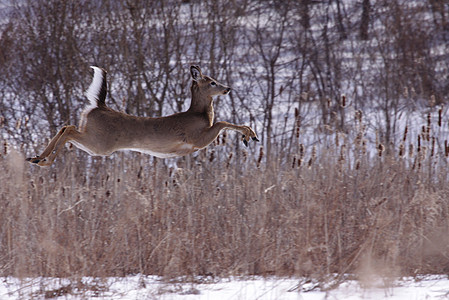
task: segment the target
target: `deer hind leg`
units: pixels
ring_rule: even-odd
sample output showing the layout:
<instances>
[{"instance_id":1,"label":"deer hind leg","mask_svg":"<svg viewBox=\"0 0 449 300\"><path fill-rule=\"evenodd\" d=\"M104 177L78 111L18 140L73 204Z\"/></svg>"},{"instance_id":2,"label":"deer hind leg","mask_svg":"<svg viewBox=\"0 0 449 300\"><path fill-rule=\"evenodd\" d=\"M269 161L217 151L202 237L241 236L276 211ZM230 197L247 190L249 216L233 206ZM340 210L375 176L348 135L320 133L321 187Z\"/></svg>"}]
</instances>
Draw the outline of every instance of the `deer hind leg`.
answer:
<instances>
[{"instance_id":1,"label":"deer hind leg","mask_svg":"<svg viewBox=\"0 0 449 300\"><path fill-rule=\"evenodd\" d=\"M82 144L82 133L79 132L74 125L68 125L70 126L65 126L55 135L41 155L31 158L27 158L28 162L36 164L40 166L47 166L51 165L64 144L70 140L74 140Z\"/></svg>"},{"instance_id":2,"label":"deer hind leg","mask_svg":"<svg viewBox=\"0 0 449 300\"><path fill-rule=\"evenodd\" d=\"M34 157L29 158L25 159L31 163L33 163L37 164L41 161L46 160L46 157L52 152L54 148L56 143L66 130L67 126L64 126L64 127L60 129L58 133L54 136L41 155L38 155Z\"/></svg>"}]
</instances>

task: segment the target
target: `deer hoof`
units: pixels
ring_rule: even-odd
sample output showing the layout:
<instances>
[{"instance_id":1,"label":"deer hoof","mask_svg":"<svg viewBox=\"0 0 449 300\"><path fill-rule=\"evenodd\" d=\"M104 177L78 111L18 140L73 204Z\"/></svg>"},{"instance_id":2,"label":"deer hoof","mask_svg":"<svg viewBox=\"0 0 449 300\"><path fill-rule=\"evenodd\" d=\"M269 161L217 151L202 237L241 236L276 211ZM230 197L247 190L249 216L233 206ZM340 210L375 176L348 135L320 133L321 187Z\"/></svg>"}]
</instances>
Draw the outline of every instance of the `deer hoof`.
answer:
<instances>
[{"instance_id":1,"label":"deer hoof","mask_svg":"<svg viewBox=\"0 0 449 300\"><path fill-rule=\"evenodd\" d=\"M26 158L26 161L31 162L29 163L37 164L41 161L45 161L47 159L40 159L39 156L35 156L37 157L30 158Z\"/></svg>"},{"instance_id":2,"label":"deer hoof","mask_svg":"<svg viewBox=\"0 0 449 300\"><path fill-rule=\"evenodd\" d=\"M27 159L25 160L30 162L31 161L39 158L39 156L35 156L34 158L29 157L31 158L25 158Z\"/></svg>"},{"instance_id":3,"label":"deer hoof","mask_svg":"<svg viewBox=\"0 0 449 300\"><path fill-rule=\"evenodd\" d=\"M248 139L247 141L246 135L242 135L242 140L245 146L248 147Z\"/></svg>"}]
</instances>

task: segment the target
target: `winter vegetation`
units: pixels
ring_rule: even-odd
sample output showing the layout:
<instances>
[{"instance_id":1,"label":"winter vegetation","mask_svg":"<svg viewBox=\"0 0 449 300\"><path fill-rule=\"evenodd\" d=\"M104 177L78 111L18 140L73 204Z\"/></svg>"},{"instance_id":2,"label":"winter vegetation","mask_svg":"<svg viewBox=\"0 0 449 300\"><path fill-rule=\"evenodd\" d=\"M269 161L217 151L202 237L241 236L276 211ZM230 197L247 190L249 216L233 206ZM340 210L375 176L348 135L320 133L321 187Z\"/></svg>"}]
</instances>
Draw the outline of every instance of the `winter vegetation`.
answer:
<instances>
[{"instance_id":1,"label":"winter vegetation","mask_svg":"<svg viewBox=\"0 0 449 300\"><path fill-rule=\"evenodd\" d=\"M363 283L373 275L381 278L416 277L428 274L449 274L449 122L448 118L449 70L449 2L434 0L309 0L225 1L211 0L129 1L3 0L0 4L0 160L4 169L0 174L0 277L20 278L66 278L74 285L84 277L101 278L141 274L192 283L200 278L227 278L231 276L271 276L302 278L316 283L316 288L326 290L338 287L350 277ZM231 94L215 99L215 118L253 127L261 141L245 148L238 133L225 132L208 148L178 159L161 159L134 152L118 152L108 157L93 157L77 149L64 151L49 169L27 164L24 159L42 151L51 137L64 125L78 125L81 111L88 102L84 94L91 81L90 65L98 65L108 71L108 95L106 102L111 108L140 116L161 116L185 110L190 103L190 64L200 65L204 72L232 88Z\"/></svg>"}]
</instances>

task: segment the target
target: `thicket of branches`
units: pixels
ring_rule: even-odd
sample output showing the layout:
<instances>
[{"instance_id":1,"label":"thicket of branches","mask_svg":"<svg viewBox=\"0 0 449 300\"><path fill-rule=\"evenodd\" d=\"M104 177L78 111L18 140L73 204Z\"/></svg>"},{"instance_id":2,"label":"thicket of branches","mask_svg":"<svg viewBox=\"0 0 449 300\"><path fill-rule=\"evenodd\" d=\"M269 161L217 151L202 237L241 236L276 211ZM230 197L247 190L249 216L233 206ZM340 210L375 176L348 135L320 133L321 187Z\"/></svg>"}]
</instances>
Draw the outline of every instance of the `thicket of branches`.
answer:
<instances>
[{"instance_id":1,"label":"thicket of branches","mask_svg":"<svg viewBox=\"0 0 449 300\"><path fill-rule=\"evenodd\" d=\"M52 135L64 124L76 124L86 100L83 93L90 81L89 65L96 64L109 71L110 90L108 105L140 116L160 116L185 109L190 99L188 67L191 63L200 64L206 73L233 87L233 93L216 101L217 118L254 126L265 143L267 158L279 154L293 134L295 114L303 126L329 125L331 129L347 131L350 126L343 107L381 112L372 125L379 131L381 141L386 145L398 138L397 122L402 113L446 102L449 91L448 28L448 5L440 1L274 1L241 1L23 1L7 1L2 13L0 52L1 92L0 105L2 113L3 137L17 145L26 144L26 152L37 152L43 145L35 137ZM273 149L272 143L278 143L282 147Z\"/></svg>"},{"instance_id":2,"label":"thicket of branches","mask_svg":"<svg viewBox=\"0 0 449 300\"><path fill-rule=\"evenodd\" d=\"M448 129L446 104L449 91L449 5L443 1L341 1L244 1L28 1L4 1L0 31L0 126L3 149L0 158L5 166L0 189L2 208L0 215L0 274L21 276L122 275L138 272L171 276L190 275L280 274L309 276L353 272L367 267L390 274L401 272L411 274L449 271L447 228L449 214L447 164L449 149L446 136ZM215 100L216 119L253 126L263 143L243 150L238 137L231 132L195 156L175 160L179 169L171 168L173 160L160 160L134 153L120 153L108 158L92 158L80 150L62 154L50 170L25 165L22 156L36 155L63 124L78 124L80 113L86 102L84 92L91 80L89 66L95 64L108 70L109 87L108 106L139 116L160 116L183 110L189 105L190 64L200 64L205 73L234 88L230 95Z\"/></svg>"}]
</instances>

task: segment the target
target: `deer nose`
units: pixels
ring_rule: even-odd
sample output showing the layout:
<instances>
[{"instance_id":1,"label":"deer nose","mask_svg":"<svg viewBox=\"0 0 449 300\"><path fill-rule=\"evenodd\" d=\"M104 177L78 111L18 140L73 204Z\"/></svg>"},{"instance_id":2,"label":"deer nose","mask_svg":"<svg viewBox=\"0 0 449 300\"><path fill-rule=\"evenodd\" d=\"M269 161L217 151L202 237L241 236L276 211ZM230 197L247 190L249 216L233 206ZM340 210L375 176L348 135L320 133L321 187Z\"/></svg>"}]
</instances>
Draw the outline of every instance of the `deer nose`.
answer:
<instances>
[{"instance_id":1,"label":"deer nose","mask_svg":"<svg viewBox=\"0 0 449 300\"><path fill-rule=\"evenodd\" d=\"M224 95L225 93L226 95L230 93L231 89L231 88L227 87L229 88L226 88Z\"/></svg>"}]
</instances>

